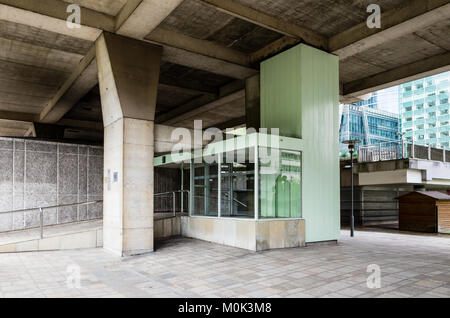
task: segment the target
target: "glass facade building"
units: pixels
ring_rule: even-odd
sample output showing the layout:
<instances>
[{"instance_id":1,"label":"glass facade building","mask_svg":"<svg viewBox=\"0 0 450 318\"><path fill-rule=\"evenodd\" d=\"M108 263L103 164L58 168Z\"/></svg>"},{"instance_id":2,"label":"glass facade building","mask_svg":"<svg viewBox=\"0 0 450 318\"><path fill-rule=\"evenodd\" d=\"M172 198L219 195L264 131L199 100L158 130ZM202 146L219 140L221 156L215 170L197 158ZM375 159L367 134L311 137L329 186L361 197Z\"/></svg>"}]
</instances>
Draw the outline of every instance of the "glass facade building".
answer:
<instances>
[{"instance_id":1,"label":"glass facade building","mask_svg":"<svg viewBox=\"0 0 450 318\"><path fill-rule=\"evenodd\" d=\"M398 141L400 137L398 135L400 122L397 114L388 112L375 108L376 104L372 104L372 107L352 105L341 105L340 145L340 150L341 154L346 154L348 149L347 145L343 144L343 141L348 140L361 140L361 146L370 145L387 142Z\"/></svg>"},{"instance_id":2,"label":"glass facade building","mask_svg":"<svg viewBox=\"0 0 450 318\"><path fill-rule=\"evenodd\" d=\"M449 104L450 82L450 72L440 74L411 82L399 86L399 96L401 119L401 129L405 134L405 140L410 142L413 141L419 144L426 144L438 148L444 147L448 148L450 144L450 108Z\"/></svg>"}]
</instances>

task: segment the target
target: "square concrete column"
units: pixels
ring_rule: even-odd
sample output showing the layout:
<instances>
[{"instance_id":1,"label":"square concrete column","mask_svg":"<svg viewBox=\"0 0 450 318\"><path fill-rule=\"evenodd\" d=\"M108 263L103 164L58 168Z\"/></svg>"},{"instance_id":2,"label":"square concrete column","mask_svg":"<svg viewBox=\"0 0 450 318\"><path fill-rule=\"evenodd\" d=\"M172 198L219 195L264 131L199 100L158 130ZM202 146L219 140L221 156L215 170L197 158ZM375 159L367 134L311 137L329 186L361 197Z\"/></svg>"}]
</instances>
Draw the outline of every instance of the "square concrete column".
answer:
<instances>
[{"instance_id":1,"label":"square concrete column","mask_svg":"<svg viewBox=\"0 0 450 318\"><path fill-rule=\"evenodd\" d=\"M254 76L247 79L246 82L246 89L245 87L246 95L245 99L246 121L246 128L253 128L258 132L260 128L260 74Z\"/></svg>"},{"instance_id":2,"label":"square concrete column","mask_svg":"<svg viewBox=\"0 0 450 318\"><path fill-rule=\"evenodd\" d=\"M108 33L104 33L97 41L96 46L104 128L104 182L103 239L103 247L121 256L136 255L153 251L153 185L154 175L153 168L154 146L154 118L162 49L158 46Z\"/></svg>"}]
</instances>

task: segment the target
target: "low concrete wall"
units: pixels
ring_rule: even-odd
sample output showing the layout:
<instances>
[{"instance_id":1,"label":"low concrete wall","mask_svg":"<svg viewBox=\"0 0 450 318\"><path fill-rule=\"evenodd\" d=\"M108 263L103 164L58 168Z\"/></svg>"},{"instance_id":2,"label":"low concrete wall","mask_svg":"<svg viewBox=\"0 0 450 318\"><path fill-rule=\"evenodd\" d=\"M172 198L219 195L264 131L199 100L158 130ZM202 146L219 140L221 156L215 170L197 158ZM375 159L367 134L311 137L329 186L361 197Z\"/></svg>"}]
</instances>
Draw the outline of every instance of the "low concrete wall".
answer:
<instances>
[{"instance_id":1,"label":"low concrete wall","mask_svg":"<svg viewBox=\"0 0 450 318\"><path fill-rule=\"evenodd\" d=\"M163 239L175 236L184 236L254 251L259 251L280 248L288 248L305 246L305 220L263 220L259 221L251 220L223 219L179 216L170 218L154 220L154 240ZM67 249L97 248L103 246L103 232L101 228L65 234L2 245L0 247L0 253L62 250Z\"/></svg>"},{"instance_id":2,"label":"low concrete wall","mask_svg":"<svg viewBox=\"0 0 450 318\"><path fill-rule=\"evenodd\" d=\"M155 219L154 222L154 240L168 238L174 236L180 236L181 234L181 218L182 217L179 216L175 217L159 219Z\"/></svg>"},{"instance_id":3,"label":"low concrete wall","mask_svg":"<svg viewBox=\"0 0 450 318\"><path fill-rule=\"evenodd\" d=\"M102 229L94 229L86 231L61 235L57 235L50 237L46 237L42 239L37 239L21 242L7 244L0 246L0 253L32 252L37 251L51 251L60 250L81 249L102 247L103 244L102 239L103 238Z\"/></svg>"},{"instance_id":4,"label":"low concrete wall","mask_svg":"<svg viewBox=\"0 0 450 318\"><path fill-rule=\"evenodd\" d=\"M50 251L72 249L96 248L103 247L103 234L102 227L89 230L80 230L79 232L56 235L51 236L40 239L36 239L0 245L0 253L30 252L37 251ZM154 221L154 239L156 240L181 235L181 217L158 219Z\"/></svg>"},{"instance_id":5,"label":"low concrete wall","mask_svg":"<svg viewBox=\"0 0 450 318\"><path fill-rule=\"evenodd\" d=\"M305 220L261 220L257 221L253 220L226 219L194 217L181 217L181 235L187 237L199 239L254 251L258 251L279 248L285 248L305 246Z\"/></svg>"}]
</instances>

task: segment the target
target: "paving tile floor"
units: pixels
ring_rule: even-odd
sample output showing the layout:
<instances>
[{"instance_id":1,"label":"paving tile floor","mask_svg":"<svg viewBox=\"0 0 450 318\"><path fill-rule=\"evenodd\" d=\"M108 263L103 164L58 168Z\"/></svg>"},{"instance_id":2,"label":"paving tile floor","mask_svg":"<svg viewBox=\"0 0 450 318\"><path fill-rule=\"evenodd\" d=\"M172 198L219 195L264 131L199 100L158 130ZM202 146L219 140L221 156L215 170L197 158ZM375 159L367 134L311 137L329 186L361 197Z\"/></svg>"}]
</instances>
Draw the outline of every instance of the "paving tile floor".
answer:
<instances>
[{"instance_id":1,"label":"paving tile floor","mask_svg":"<svg viewBox=\"0 0 450 318\"><path fill-rule=\"evenodd\" d=\"M450 297L450 236L428 236L378 232L357 232L354 239L349 238L349 232L344 230L337 245L311 245L305 248L282 249L255 253L244 250L192 239L178 238L161 242L156 252L146 255L122 260L102 249L8 254L0 254L0 297L257 297ZM381 288L372 289L367 286L368 273L366 268L372 264L379 265L381 272Z\"/></svg>"}]
</instances>

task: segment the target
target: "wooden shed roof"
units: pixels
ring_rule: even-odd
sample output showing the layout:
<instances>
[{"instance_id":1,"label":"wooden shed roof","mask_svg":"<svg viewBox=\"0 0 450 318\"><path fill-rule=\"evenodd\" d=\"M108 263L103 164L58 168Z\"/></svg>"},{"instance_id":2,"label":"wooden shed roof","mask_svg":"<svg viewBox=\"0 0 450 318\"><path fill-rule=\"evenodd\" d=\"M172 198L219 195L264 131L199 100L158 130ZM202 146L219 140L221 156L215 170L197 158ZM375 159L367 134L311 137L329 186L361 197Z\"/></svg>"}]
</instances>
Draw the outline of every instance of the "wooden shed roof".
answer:
<instances>
[{"instance_id":1,"label":"wooden shed roof","mask_svg":"<svg viewBox=\"0 0 450 318\"><path fill-rule=\"evenodd\" d=\"M404 197L408 196L414 193L417 193L425 196L430 197L436 200L450 200L450 195L437 191L414 191L400 196L395 199L400 199Z\"/></svg>"}]
</instances>

